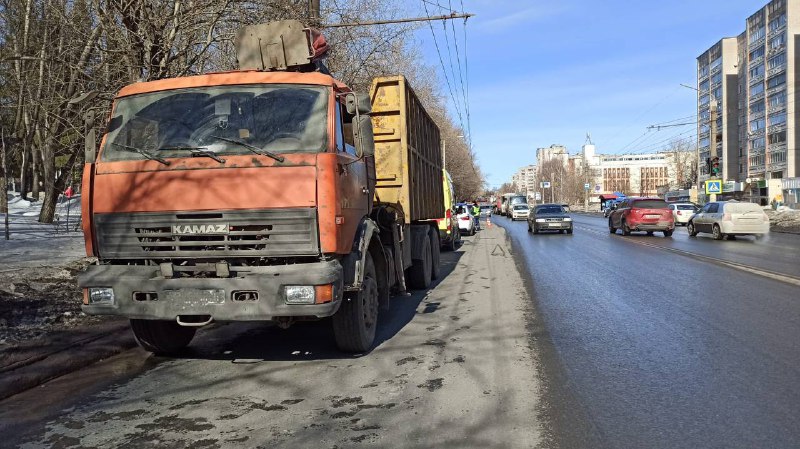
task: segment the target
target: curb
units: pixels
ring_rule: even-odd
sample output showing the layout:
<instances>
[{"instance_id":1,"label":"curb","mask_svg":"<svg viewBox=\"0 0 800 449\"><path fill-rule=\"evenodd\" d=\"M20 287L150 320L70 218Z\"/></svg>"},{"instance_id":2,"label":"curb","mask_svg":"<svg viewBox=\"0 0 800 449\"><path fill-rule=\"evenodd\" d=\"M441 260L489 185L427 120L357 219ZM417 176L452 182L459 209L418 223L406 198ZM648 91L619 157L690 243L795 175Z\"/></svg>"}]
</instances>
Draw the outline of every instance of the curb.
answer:
<instances>
[{"instance_id":1,"label":"curb","mask_svg":"<svg viewBox=\"0 0 800 449\"><path fill-rule=\"evenodd\" d=\"M90 326L79 331L60 336L61 338L50 336L31 344L11 348L1 355L6 359L0 368L0 400L4 399L40 385L48 381L65 375L136 346L135 340L130 332L127 320Z\"/></svg>"}]
</instances>

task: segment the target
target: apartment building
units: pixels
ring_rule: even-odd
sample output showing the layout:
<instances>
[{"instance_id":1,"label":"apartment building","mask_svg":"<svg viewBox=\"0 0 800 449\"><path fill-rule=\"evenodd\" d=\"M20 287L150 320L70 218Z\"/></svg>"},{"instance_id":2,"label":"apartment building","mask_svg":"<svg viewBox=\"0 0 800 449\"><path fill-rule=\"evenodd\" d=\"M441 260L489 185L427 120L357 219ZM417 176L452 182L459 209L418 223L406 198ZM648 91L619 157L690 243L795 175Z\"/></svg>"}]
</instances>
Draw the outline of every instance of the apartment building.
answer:
<instances>
[{"instance_id":1,"label":"apartment building","mask_svg":"<svg viewBox=\"0 0 800 449\"><path fill-rule=\"evenodd\" d=\"M707 179L705 160L713 153L710 112L714 99L718 103L716 147L720 156L721 178L727 181L750 181L746 188L751 199L764 203L779 193L780 187L768 192L768 186L777 186L784 180L800 177L800 136L796 131L796 120L799 95L795 86L798 73L797 41L800 37L800 0L773 0L746 19L744 32L735 38L722 39L697 58L698 78L698 137L700 181Z\"/></svg>"},{"instance_id":2,"label":"apartment building","mask_svg":"<svg viewBox=\"0 0 800 449\"><path fill-rule=\"evenodd\" d=\"M528 194L530 192L534 192L537 190L536 179L536 165L529 165L519 168L516 173L512 178L512 182L516 191L522 193Z\"/></svg>"},{"instance_id":3,"label":"apartment building","mask_svg":"<svg viewBox=\"0 0 800 449\"><path fill-rule=\"evenodd\" d=\"M739 89L738 62L738 38L723 38L697 58L698 74L697 88L698 92L697 112L698 116L698 140L699 164L698 171L701 184L710 177L708 161L719 157L720 176L724 179L731 179L739 176L739 108L738 93ZM715 123L711 122L714 117Z\"/></svg>"}]
</instances>

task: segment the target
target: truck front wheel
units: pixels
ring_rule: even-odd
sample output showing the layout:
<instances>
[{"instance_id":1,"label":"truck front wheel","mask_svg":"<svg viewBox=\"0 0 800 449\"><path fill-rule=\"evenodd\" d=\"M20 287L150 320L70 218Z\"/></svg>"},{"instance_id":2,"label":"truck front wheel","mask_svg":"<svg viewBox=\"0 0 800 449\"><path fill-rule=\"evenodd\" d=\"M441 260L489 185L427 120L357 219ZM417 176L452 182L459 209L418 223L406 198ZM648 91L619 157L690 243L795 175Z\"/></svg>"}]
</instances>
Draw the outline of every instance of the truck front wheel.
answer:
<instances>
[{"instance_id":1,"label":"truck front wheel","mask_svg":"<svg viewBox=\"0 0 800 449\"><path fill-rule=\"evenodd\" d=\"M180 326L176 321L157 320L131 319L130 323L137 343L144 349L155 354L164 355L174 354L185 348L192 340L196 332L196 328Z\"/></svg>"},{"instance_id":2,"label":"truck front wheel","mask_svg":"<svg viewBox=\"0 0 800 449\"><path fill-rule=\"evenodd\" d=\"M333 317L333 327L335 340L338 348L346 352L366 352L372 347L376 332L378 313L378 288L376 270L371 256L368 251L366 255L364 278L361 292L349 292L345 294L339 309Z\"/></svg>"},{"instance_id":3,"label":"truck front wheel","mask_svg":"<svg viewBox=\"0 0 800 449\"><path fill-rule=\"evenodd\" d=\"M426 289L431 285L432 265L432 259L430 238L422 239L421 259L412 259L412 266L407 270L406 275L408 281L408 285L413 289Z\"/></svg>"}]
</instances>

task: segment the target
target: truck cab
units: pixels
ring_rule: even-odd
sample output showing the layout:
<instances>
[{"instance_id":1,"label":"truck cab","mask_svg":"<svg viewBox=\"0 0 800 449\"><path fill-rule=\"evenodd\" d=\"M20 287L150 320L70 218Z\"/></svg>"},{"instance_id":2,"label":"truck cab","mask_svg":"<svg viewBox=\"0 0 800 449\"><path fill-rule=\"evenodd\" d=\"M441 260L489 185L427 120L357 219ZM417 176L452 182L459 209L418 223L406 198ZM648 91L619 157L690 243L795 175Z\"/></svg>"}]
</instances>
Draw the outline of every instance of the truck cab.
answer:
<instances>
[{"instance_id":1,"label":"truck cab","mask_svg":"<svg viewBox=\"0 0 800 449\"><path fill-rule=\"evenodd\" d=\"M137 339L144 348L159 353L175 353L190 343L196 329L215 321L273 321L285 328L297 320L332 318L337 343L342 350L363 352L373 345L379 305L387 307L391 291L406 291L406 276L419 280L414 286L428 286L438 260L438 233L435 222L403 215L402 205L385 203L378 195L376 168L376 155L370 96L358 95L318 67L319 50L328 46L314 31L293 20L244 28L236 38L241 70L138 83L127 86L118 93L97 155L89 140L83 179L83 227L87 254L99 258L78 280L84 291L83 311L90 314L110 314L128 317ZM438 177L438 199L429 205L441 213L441 181ZM436 235L436 253L432 251L430 235ZM419 227L429 245L422 247ZM282 42L281 50L270 42Z\"/></svg>"}]
</instances>

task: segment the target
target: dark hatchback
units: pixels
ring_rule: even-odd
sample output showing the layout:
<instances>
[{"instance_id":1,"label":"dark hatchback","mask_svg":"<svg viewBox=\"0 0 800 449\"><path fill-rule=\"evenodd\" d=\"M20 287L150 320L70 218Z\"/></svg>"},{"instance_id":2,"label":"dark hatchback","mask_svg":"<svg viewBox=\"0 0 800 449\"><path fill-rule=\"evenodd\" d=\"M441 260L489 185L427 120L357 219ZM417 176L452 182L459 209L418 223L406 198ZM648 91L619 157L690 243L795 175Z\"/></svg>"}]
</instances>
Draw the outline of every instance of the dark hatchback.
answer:
<instances>
[{"instance_id":1,"label":"dark hatchback","mask_svg":"<svg viewBox=\"0 0 800 449\"><path fill-rule=\"evenodd\" d=\"M573 234L573 224L572 219L562 205L558 204L540 204L531 209L528 218L528 231L537 234L543 231L556 231L569 234Z\"/></svg>"}]
</instances>

